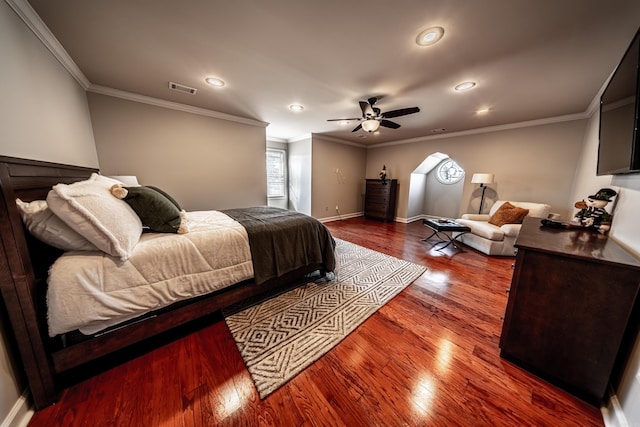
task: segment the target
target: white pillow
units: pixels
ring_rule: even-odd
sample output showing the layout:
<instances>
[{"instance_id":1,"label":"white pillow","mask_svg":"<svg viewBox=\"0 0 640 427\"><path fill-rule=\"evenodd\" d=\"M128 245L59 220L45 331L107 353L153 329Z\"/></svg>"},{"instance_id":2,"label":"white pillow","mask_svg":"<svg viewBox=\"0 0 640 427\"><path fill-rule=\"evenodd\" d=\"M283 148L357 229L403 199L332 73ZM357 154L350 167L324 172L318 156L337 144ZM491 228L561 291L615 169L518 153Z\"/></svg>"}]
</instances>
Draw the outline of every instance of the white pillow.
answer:
<instances>
[{"instance_id":1,"label":"white pillow","mask_svg":"<svg viewBox=\"0 0 640 427\"><path fill-rule=\"evenodd\" d=\"M58 184L54 186L47 196L47 203L52 212L73 229L105 253L119 257L123 260L128 259L139 239L142 232L142 225L138 216L127 203L113 196L110 192L110 186L121 182L93 173L89 179L71 184Z\"/></svg>"},{"instance_id":2,"label":"white pillow","mask_svg":"<svg viewBox=\"0 0 640 427\"><path fill-rule=\"evenodd\" d=\"M98 251L97 247L72 229L55 215L49 208L45 200L38 200L31 202L24 202L20 199L16 199L16 203L24 223L27 228L32 235L43 242L49 245L65 251Z\"/></svg>"}]
</instances>

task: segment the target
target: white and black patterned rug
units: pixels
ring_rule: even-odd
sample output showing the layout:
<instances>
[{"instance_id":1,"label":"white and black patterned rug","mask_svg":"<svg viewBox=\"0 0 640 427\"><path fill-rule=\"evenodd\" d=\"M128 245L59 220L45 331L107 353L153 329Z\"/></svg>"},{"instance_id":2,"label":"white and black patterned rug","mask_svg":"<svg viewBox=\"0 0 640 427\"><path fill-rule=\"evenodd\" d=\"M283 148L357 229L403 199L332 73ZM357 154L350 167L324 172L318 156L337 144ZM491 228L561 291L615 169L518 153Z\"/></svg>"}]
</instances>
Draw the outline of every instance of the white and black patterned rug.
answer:
<instances>
[{"instance_id":1,"label":"white and black patterned rug","mask_svg":"<svg viewBox=\"0 0 640 427\"><path fill-rule=\"evenodd\" d=\"M337 265L334 280L309 283L244 309L240 306L231 307L222 313L261 397L265 397L288 381L331 349L381 307L426 271L426 267L398 259L336 238L336 249Z\"/></svg>"}]
</instances>

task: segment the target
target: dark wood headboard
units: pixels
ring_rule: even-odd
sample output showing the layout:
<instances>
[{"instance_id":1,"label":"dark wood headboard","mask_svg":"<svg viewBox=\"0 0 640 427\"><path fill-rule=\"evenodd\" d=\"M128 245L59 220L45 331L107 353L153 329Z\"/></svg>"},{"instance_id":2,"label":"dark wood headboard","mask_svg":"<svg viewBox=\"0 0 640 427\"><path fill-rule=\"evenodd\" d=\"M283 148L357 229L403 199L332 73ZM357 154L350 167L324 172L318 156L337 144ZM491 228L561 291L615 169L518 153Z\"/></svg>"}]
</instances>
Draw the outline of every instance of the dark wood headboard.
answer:
<instances>
[{"instance_id":1,"label":"dark wood headboard","mask_svg":"<svg viewBox=\"0 0 640 427\"><path fill-rule=\"evenodd\" d=\"M25 230L15 202L17 197L25 201L45 199L52 186L58 183L73 183L87 178L98 169L32 160L0 156L0 288L34 400L40 402L47 400L55 391L50 358L47 354L48 335L45 328L43 304L46 287L46 274L51 264L61 252L38 241Z\"/></svg>"}]
</instances>

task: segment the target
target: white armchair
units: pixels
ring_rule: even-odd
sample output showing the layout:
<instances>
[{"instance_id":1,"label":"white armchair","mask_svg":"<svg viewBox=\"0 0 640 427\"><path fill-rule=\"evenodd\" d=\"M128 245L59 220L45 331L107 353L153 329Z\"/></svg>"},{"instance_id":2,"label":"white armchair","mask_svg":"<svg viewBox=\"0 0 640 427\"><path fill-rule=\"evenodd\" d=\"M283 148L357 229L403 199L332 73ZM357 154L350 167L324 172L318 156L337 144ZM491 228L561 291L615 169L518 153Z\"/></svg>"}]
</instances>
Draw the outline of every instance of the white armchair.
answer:
<instances>
[{"instance_id":1,"label":"white armchair","mask_svg":"<svg viewBox=\"0 0 640 427\"><path fill-rule=\"evenodd\" d=\"M522 224L506 224L499 227L488 222L491 217L505 201L503 200L497 200L491 208L489 214L465 214L455 221L470 227L471 231L458 237L457 240L488 255L515 256L515 251L514 244L520 230ZM548 204L525 202L518 202L508 201L514 206L529 210L528 216L546 218L549 214L552 207Z\"/></svg>"}]
</instances>

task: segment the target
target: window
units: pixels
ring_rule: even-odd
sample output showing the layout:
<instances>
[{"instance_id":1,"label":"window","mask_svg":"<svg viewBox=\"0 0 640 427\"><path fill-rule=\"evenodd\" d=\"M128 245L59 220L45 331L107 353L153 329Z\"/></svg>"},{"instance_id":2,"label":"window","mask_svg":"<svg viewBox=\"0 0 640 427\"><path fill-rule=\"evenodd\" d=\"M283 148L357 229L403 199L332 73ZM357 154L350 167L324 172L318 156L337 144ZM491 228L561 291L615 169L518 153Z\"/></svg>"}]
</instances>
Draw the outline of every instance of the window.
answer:
<instances>
[{"instance_id":1,"label":"window","mask_svg":"<svg viewBox=\"0 0 640 427\"><path fill-rule=\"evenodd\" d=\"M460 181L464 177L465 173L463 169L453 160L449 158L441 162L438 166L436 170L436 177L438 181L444 184L454 184Z\"/></svg>"},{"instance_id":2,"label":"window","mask_svg":"<svg viewBox=\"0 0 640 427\"><path fill-rule=\"evenodd\" d=\"M286 197L286 153L284 150L274 149L267 149L267 188L268 192L267 196L270 198Z\"/></svg>"}]
</instances>

